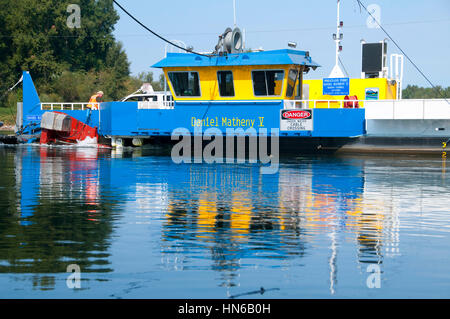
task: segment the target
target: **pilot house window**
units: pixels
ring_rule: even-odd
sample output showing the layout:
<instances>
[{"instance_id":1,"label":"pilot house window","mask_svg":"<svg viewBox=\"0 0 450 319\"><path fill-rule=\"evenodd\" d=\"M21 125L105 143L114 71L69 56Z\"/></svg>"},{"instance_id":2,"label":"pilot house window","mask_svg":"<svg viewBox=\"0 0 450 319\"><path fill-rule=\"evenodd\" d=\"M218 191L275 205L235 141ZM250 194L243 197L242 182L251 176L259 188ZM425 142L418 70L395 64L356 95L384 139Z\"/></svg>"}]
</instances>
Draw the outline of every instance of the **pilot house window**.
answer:
<instances>
[{"instance_id":1,"label":"pilot house window","mask_svg":"<svg viewBox=\"0 0 450 319\"><path fill-rule=\"evenodd\" d=\"M282 84L284 76L284 70L259 70L257 71L252 71L253 87L255 96L277 96L281 95L282 89Z\"/></svg>"},{"instance_id":2,"label":"pilot house window","mask_svg":"<svg viewBox=\"0 0 450 319\"><path fill-rule=\"evenodd\" d=\"M296 83L298 75L298 70L294 69L290 69L288 75L287 87L286 92L286 97L292 97Z\"/></svg>"},{"instance_id":3,"label":"pilot house window","mask_svg":"<svg viewBox=\"0 0 450 319\"><path fill-rule=\"evenodd\" d=\"M220 96L223 97L232 97L236 94L234 92L233 75L231 71L218 71L217 73L219 88Z\"/></svg>"},{"instance_id":4,"label":"pilot house window","mask_svg":"<svg viewBox=\"0 0 450 319\"><path fill-rule=\"evenodd\" d=\"M198 72L169 72L168 75L173 87L176 96L197 97L201 96Z\"/></svg>"}]
</instances>

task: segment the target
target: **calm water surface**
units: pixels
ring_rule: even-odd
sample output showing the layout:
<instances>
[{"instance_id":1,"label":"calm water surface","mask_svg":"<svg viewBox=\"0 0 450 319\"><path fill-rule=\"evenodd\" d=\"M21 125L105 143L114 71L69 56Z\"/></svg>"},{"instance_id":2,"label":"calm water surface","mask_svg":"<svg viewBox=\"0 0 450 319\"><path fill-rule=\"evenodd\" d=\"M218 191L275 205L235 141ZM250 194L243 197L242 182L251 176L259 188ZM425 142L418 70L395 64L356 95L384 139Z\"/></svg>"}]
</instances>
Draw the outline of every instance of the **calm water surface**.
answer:
<instances>
[{"instance_id":1,"label":"calm water surface","mask_svg":"<svg viewBox=\"0 0 450 319\"><path fill-rule=\"evenodd\" d=\"M0 298L327 298L450 298L450 172L442 158L341 156L329 157L302 157L282 159L278 174L260 175L260 166L255 164L174 164L171 159L148 150L127 151L120 153L84 148L57 148L33 146L0 147ZM77 264L81 270L81 289L69 289L67 266ZM253 293L263 287L264 293Z\"/></svg>"}]
</instances>

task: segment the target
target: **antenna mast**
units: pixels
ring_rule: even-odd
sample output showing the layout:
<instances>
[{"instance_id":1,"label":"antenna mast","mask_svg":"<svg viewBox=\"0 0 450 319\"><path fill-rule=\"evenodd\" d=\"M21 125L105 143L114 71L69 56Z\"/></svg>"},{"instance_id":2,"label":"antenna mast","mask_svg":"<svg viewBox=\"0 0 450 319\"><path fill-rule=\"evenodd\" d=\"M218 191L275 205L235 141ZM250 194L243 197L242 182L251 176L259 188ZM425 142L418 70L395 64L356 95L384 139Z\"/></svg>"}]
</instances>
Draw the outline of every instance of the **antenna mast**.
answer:
<instances>
[{"instance_id":1,"label":"antenna mast","mask_svg":"<svg viewBox=\"0 0 450 319\"><path fill-rule=\"evenodd\" d=\"M341 33L341 29L343 28L343 23L340 19L340 0L337 0L337 29L335 34L333 34L333 40L335 41L336 47L336 52L335 65L329 76L331 78L339 78L344 77L344 75L339 65L339 55L342 50L341 42L343 38L343 33Z\"/></svg>"},{"instance_id":2,"label":"antenna mast","mask_svg":"<svg viewBox=\"0 0 450 319\"><path fill-rule=\"evenodd\" d=\"M233 5L234 21L234 29L236 26L236 0L233 0Z\"/></svg>"}]
</instances>

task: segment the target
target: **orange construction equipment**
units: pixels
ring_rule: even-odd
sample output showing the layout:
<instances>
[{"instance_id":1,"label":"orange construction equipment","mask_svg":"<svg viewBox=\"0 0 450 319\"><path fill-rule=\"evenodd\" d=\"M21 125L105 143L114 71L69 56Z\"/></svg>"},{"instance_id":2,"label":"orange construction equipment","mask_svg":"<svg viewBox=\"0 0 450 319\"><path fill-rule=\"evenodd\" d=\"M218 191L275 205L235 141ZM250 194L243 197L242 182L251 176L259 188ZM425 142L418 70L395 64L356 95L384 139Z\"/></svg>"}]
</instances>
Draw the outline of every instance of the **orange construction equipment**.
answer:
<instances>
[{"instance_id":1,"label":"orange construction equipment","mask_svg":"<svg viewBox=\"0 0 450 319\"><path fill-rule=\"evenodd\" d=\"M45 112L42 117L40 144L75 144L89 138L97 143L98 137L97 127L92 127L64 113L54 111L56 112Z\"/></svg>"}]
</instances>

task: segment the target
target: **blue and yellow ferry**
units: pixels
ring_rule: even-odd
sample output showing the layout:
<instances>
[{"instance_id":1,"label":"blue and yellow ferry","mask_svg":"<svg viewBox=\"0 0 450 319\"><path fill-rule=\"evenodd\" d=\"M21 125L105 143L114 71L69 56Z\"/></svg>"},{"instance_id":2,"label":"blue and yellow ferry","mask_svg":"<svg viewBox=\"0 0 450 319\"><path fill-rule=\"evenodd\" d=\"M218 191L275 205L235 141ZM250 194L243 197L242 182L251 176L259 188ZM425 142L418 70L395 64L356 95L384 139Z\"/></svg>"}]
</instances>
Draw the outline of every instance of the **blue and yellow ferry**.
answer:
<instances>
[{"instance_id":1,"label":"blue and yellow ferry","mask_svg":"<svg viewBox=\"0 0 450 319\"><path fill-rule=\"evenodd\" d=\"M297 153L308 151L334 151L351 139L365 134L365 120L364 109L352 107L315 107L301 102L303 75L320 66L310 58L309 52L293 49L281 49L268 51L246 52L221 52L209 55L202 55L191 53L168 53L165 58L153 65L164 72L173 101L101 102L97 110L87 109L87 103L41 103L29 73L24 71L23 109L19 113L20 117L19 122L24 134L44 128L58 131L68 127L71 120L76 120L96 129L100 138L113 146L140 145L149 143L170 142L173 133L195 135L208 133L228 135L232 134L254 136L278 136L282 150Z\"/></svg>"}]
</instances>

